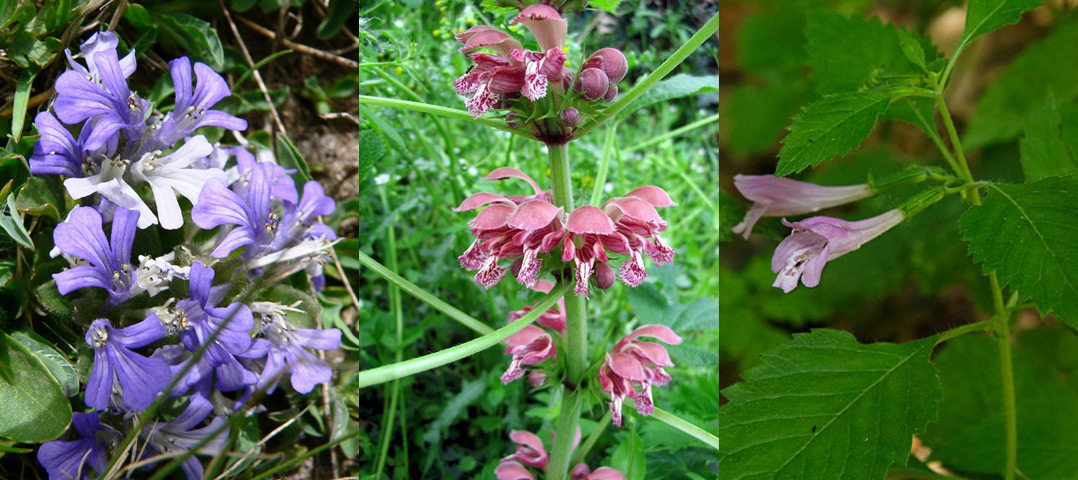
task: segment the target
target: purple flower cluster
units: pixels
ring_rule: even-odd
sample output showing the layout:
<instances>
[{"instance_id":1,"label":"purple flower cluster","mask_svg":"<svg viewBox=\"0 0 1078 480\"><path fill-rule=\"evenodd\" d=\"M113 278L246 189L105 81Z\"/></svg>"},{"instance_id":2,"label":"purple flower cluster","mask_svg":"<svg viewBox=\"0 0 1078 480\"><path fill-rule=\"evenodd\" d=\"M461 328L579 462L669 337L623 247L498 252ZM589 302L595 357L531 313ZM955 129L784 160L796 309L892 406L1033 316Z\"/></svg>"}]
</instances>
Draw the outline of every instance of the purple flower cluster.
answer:
<instances>
[{"instance_id":1,"label":"purple flower cluster","mask_svg":"<svg viewBox=\"0 0 1078 480\"><path fill-rule=\"evenodd\" d=\"M68 193L85 206L75 206L55 229L53 256L64 256L70 266L52 276L61 295L82 294L73 316L87 326L85 341L94 355L82 400L92 413L74 413L72 428L82 439L47 442L37 454L51 479L86 478L101 473L121 435L139 435L146 447L135 461L196 448L199 455L218 455L228 438L227 419L212 413L237 410L255 395L273 392L283 377L290 377L293 390L305 394L332 379L333 368L310 351L338 349L341 331L298 328L285 316L298 306L255 300L237 282L250 281L266 287L303 269L312 287L320 291L325 281L322 268L336 234L319 217L333 213L336 204L311 180L298 192L289 172L263 151L256 156L243 147L213 146L195 131L204 125L243 131L246 121L212 108L231 93L224 79L206 65L181 58L169 63L176 94L173 109L162 116L128 87L126 79L136 69L134 52L118 59L118 37L102 31L81 46L82 65L68 52L71 68L57 79L54 112L39 113L35 122L41 135L30 162L32 173L63 175ZM189 244L157 257L131 254L139 229L158 224L166 230L182 227L186 219L175 192L192 201L191 219L197 227L218 231L202 243ZM178 416L147 421L142 431L122 433L127 419L157 402L186 406ZM181 464L188 479L202 478L203 466L194 455ZM145 310L146 297L136 309L129 302L144 293L161 299ZM152 195L156 209L151 209L142 199L139 188ZM225 276L220 259L232 256ZM77 126L77 139L67 128ZM235 391L236 400L221 394Z\"/></svg>"}]
</instances>

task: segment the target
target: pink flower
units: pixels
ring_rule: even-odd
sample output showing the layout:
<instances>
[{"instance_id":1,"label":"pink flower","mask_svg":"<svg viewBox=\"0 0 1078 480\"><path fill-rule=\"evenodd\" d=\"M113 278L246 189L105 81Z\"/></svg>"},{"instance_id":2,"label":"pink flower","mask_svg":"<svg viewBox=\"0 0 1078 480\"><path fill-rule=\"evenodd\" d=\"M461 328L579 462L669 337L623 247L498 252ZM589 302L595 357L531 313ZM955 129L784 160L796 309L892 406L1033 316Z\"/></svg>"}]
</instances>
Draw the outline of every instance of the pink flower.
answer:
<instances>
[{"instance_id":1,"label":"pink flower","mask_svg":"<svg viewBox=\"0 0 1078 480\"><path fill-rule=\"evenodd\" d=\"M500 99L514 98L522 95L534 102L546 95L550 79L563 83L566 55L563 49L566 34L567 24L555 10L545 5L532 5L524 9L511 23L523 23L536 36L542 51L538 52L524 50L520 42L503 31L487 26L475 26L455 37L464 45L460 52L467 52L480 48L486 48L496 51L501 55L474 53L469 55L476 65L453 83L458 94L471 96L465 103L473 117L477 118L491 108L496 108Z\"/></svg>"},{"instance_id":2,"label":"pink flower","mask_svg":"<svg viewBox=\"0 0 1078 480\"><path fill-rule=\"evenodd\" d=\"M642 415L647 416L653 414L654 408L651 390L652 385L663 386L672 378L664 371L664 367L674 367L664 346L657 343L635 340L643 336L656 338L670 345L681 343L681 338L668 327L656 324L641 326L619 341L607 355L599 370L598 376L603 391L611 395L610 407L613 423L620 428L622 421L621 409L625 395L634 399L636 410ZM636 385L640 385L640 391L636 390Z\"/></svg>"},{"instance_id":3,"label":"pink flower","mask_svg":"<svg viewBox=\"0 0 1078 480\"><path fill-rule=\"evenodd\" d=\"M894 209L872 218L854 222L823 216L812 217L799 222L789 222L783 219L783 224L793 229L792 233L777 246L771 262L772 271L778 275L773 285L787 293L796 288L799 280L807 287L812 288L819 284L822 272L827 262L858 249L864 244L902 222L907 216L900 210Z\"/></svg>"},{"instance_id":4,"label":"pink flower","mask_svg":"<svg viewBox=\"0 0 1078 480\"><path fill-rule=\"evenodd\" d=\"M454 211L467 211L486 206L469 224L476 239L472 244L458 259L462 267L469 270L478 270L475 276L476 283L488 289L500 282L509 270L497 264L499 260L521 258L521 263L515 279L520 283L530 287L534 285L542 265L541 254L548 253L560 243L564 234L562 219L564 211L550 203L547 196L530 177L518 170L508 167L501 167L492 172L484 179L493 181L508 178L520 178L528 182L534 190L534 195L510 197L488 192L477 193L464 200Z\"/></svg>"},{"instance_id":5,"label":"pink flower","mask_svg":"<svg viewBox=\"0 0 1078 480\"><path fill-rule=\"evenodd\" d=\"M597 277L600 288L609 287L612 283L612 273L607 263L609 259L608 252L627 256L619 270L619 275L626 284L634 287L640 285L646 277L642 255L647 254L657 264L671 263L675 254L659 234L667 226L654 207L676 206L663 189L653 186L642 186L621 197L614 198L604 203L601 208L589 206L579 207L570 214L566 222L566 229L569 233L563 240L562 261L574 261L577 282L573 293L587 295L590 277L594 273Z\"/></svg>"},{"instance_id":6,"label":"pink flower","mask_svg":"<svg viewBox=\"0 0 1078 480\"><path fill-rule=\"evenodd\" d=\"M524 375L523 365L534 365L555 356L557 351L552 336L541 328L533 325L529 325L520 331L506 339L507 346L505 352L512 357L510 365L500 378L504 385Z\"/></svg>"},{"instance_id":7,"label":"pink flower","mask_svg":"<svg viewBox=\"0 0 1078 480\"><path fill-rule=\"evenodd\" d=\"M557 306L549 309L538 317L536 322L546 328L564 334L566 323L566 319L564 298L560 298L557 302ZM546 280L539 279L531 289L538 292L545 293L549 293L553 287L552 283ZM517 311L513 311L508 314L509 323L515 321L522 317L533 309L534 305L528 305Z\"/></svg>"},{"instance_id":8,"label":"pink flower","mask_svg":"<svg viewBox=\"0 0 1078 480\"><path fill-rule=\"evenodd\" d=\"M856 201L874 195L873 190L866 184L836 187L822 186L770 175L735 175L734 180L736 188L746 198L754 202L742 222L735 226L732 231L748 239L755 224L760 218L766 216L773 217L804 214Z\"/></svg>"},{"instance_id":9,"label":"pink flower","mask_svg":"<svg viewBox=\"0 0 1078 480\"><path fill-rule=\"evenodd\" d=\"M527 467L538 469L545 472L549 458L539 437L529 432L516 430L510 433L510 437L517 445L515 452L503 458L495 470L498 480L535 480L535 476ZM571 479L576 480L623 480L626 478L619 471L606 467L601 467L592 473L586 464L580 463L575 466L571 472ZM580 442L581 434L579 426L575 432L570 452L575 451Z\"/></svg>"}]
</instances>

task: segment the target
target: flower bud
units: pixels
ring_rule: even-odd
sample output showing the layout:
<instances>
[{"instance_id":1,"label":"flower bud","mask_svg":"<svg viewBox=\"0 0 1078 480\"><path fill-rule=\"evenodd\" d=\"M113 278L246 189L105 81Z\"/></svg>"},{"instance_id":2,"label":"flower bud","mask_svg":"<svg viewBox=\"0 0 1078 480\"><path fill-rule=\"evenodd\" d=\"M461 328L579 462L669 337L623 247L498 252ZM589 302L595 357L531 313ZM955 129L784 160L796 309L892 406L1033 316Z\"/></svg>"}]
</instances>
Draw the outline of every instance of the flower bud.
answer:
<instances>
[{"instance_id":1,"label":"flower bud","mask_svg":"<svg viewBox=\"0 0 1078 480\"><path fill-rule=\"evenodd\" d=\"M561 116L563 124L567 127L571 128L575 127L579 124L580 116L578 110L575 108L570 107L570 108L565 109L561 112Z\"/></svg>"},{"instance_id":2,"label":"flower bud","mask_svg":"<svg viewBox=\"0 0 1078 480\"><path fill-rule=\"evenodd\" d=\"M605 101L613 101L617 95L618 89L617 85L611 85L607 91L604 97Z\"/></svg>"},{"instance_id":3,"label":"flower bud","mask_svg":"<svg viewBox=\"0 0 1078 480\"><path fill-rule=\"evenodd\" d=\"M547 380L548 376L544 372L537 370L533 370L528 376L528 381L532 386L537 388L542 386Z\"/></svg>"},{"instance_id":4,"label":"flower bud","mask_svg":"<svg viewBox=\"0 0 1078 480\"><path fill-rule=\"evenodd\" d=\"M604 262L596 262L594 266L596 279L596 284L598 288L604 290L610 288L613 284L615 280L615 272Z\"/></svg>"},{"instance_id":5,"label":"flower bud","mask_svg":"<svg viewBox=\"0 0 1078 480\"><path fill-rule=\"evenodd\" d=\"M592 100L597 100L601 98L605 95L608 88L608 78L604 72L597 68L587 68L582 70L577 81L577 86L578 90L583 92L584 99Z\"/></svg>"},{"instance_id":6,"label":"flower bud","mask_svg":"<svg viewBox=\"0 0 1078 480\"><path fill-rule=\"evenodd\" d=\"M615 84L621 81L624 77L627 71L627 61L623 53L618 49L607 47L599 50L594 53L586 60L582 66L583 69L592 68L599 68L606 74L609 80L610 84Z\"/></svg>"}]
</instances>

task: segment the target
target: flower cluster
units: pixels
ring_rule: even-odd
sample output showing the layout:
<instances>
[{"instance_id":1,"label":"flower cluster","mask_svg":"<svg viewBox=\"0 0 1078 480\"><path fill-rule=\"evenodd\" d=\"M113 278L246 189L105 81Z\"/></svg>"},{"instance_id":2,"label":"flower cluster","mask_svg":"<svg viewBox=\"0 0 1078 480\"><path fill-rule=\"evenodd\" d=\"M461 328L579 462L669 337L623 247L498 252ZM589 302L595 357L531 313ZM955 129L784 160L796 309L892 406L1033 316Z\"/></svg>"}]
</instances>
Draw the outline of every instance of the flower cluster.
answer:
<instances>
[{"instance_id":1,"label":"flower cluster","mask_svg":"<svg viewBox=\"0 0 1078 480\"><path fill-rule=\"evenodd\" d=\"M557 350L553 336L546 329L533 325L529 325L506 340L506 354L512 357L510 365L504 374L500 377L503 383L507 384L524 375L522 366L538 364L557 355ZM538 316L535 323L564 337L566 325L564 297L557 300L557 306L549 309ZM545 383L549 375L542 370L533 370L527 378L532 387L540 387ZM534 305L528 305L517 311L510 312L507 319L510 323L518 320L534 308ZM538 280L532 290L548 294L554 285L546 280Z\"/></svg>"},{"instance_id":2,"label":"flower cluster","mask_svg":"<svg viewBox=\"0 0 1078 480\"><path fill-rule=\"evenodd\" d=\"M587 296L591 277L595 276L598 288L607 289L613 284L614 276L608 252L628 257L621 264L618 275L626 284L634 287L640 285L646 277L643 260L645 254L659 265L672 262L675 254L659 234L667 226L655 208L676 205L662 188L651 186L642 186L621 197L610 199L600 207L582 206L567 214L549 201L549 194L542 191L532 179L521 171L504 166L491 172L485 180L519 178L527 181L534 191L532 195L510 197L488 192L479 192L464 200L454 211L467 211L485 207L469 224L476 239L458 259L463 268L477 271L474 282L489 289L501 281L511 269L520 284L532 287L544 266L544 259L573 263L576 280L574 293ZM514 260L509 269L497 263L501 260ZM551 258L551 252L560 247L561 257Z\"/></svg>"},{"instance_id":3,"label":"flower cluster","mask_svg":"<svg viewBox=\"0 0 1078 480\"><path fill-rule=\"evenodd\" d=\"M603 391L611 396L610 409L613 423L620 428L622 421L622 405L626 395L634 400L637 412L646 417L654 412L654 404L651 389L652 385L660 386L668 384L671 378L663 368L674 366L665 348L659 343L636 340L640 337L653 337L671 345L680 343L682 339L667 326L655 324L640 327L619 341L611 351L607 353L605 362L600 366L598 376ZM636 386L641 387L638 392Z\"/></svg>"},{"instance_id":4,"label":"flower cluster","mask_svg":"<svg viewBox=\"0 0 1078 480\"><path fill-rule=\"evenodd\" d=\"M516 430L510 433L510 438L517 446L514 453L502 458L495 471L498 480L536 480L535 476L529 468L545 471L549 461L549 457L540 438L531 432ZM625 476L620 471L607 467L601 467L592 472L585 463L579 463L571 471L570 476L572 480L624 480ZM571 452L576 449L580 441L580 432L579 427L575 433L572 445Z\"/></svg>"},{"instance_id":5,"label":"flower cluster","mask_svg":"<svg viewBox=\"0 0 1078 480\"><path fill-rule=\"evenodd\" d=\"M572 131L580 122L580 110L593 111L590 103L613 100L618 92L617 83L623 79L629 66L623 53L613 48L602 48L587 58L575 76L566 66L567 56L565 46L567 23L557 10L546 4L536 4L525 7L510 23L523 23L535 37L539 47L539 51L525 50L521 42L506 32L484 25L477 25L455 36L464 46L459 50L466 53L483 48L497 53L469 53L475 65L453 83L457 93L469 97L464 103L475 118L492 109L510 109L505 118L511 127L519 127L519 118L532 118L539 107L536 102L549 96L558 96L559 110L554 111L561 120L560 125L547 125L539 121L529 125L539 138L550 143L563 143L569 139Z\"/></svg>"},{"instance_id":6,"label":"flower cluster","mask_svg":"<svg viewBox=\"0 0 1078 480\"><path fill-rule=\"evenodd\" d=\"M256 156L242 147L211 146L196 130L204 125L243 130L247 122L211 108L230 93L222 77L200 62L193 66L196 83L192 88L192 65L185 57L169 62L176 93L173 110L162 116L128 87L125 80L135 69L134 52L118 60L116 35L102 31L81 46L82 66L68 53L72 68L57 79L55 108L59 121L48 111L37 115L37 126L41 134L30 162L33 174L63 174L68 192L85 205L74 207L54 230L54 256L64 256L70 267L52 275L62 295L78 292L83 296L75 305L75 320L87 326L85 341L94 355L83 398L92 413L75 413L71 424L82 439L47 442L37 456L52 478L85 478L103 470L108 454L122 435L138 435L145 446L141 460L199 447L198 455L218 455L228 437L228 420L213 413L252 407L255 397L274 391L282 378L290 376L292 389L303 394L332 379L332 367L309 351L338 349L341 331L298 328L286 315L316 307L256 300L261 289L303 270L312 289L323 288L322 268L336 234L319 217L333 213L335 205L314 180L305 184L300 195L289 173L264 152ZM141 255L133 263L132 250L140 228L179 229L186 221L175 191L194 203L189 222L212 233L188 236L189 242L159 256ZM121 433L130 418L157 402L167 402L183 409L175 418L147 422L142 431ZM181 464L189 480L203 478L203 464L193 455ZM156 215L142 199L139 188L153 194ZM77 141L61 122L71 125L82 122Z\"/></svg>"},{"instance_id":7,"label":"flower cluster","mask_svg":"<svg viewBox=\"0 0 1078 480\"><path fill-rule=\"evenodd\" d=\"M818 285L826 263L857 249L905 220L908 214L901 209L893 209L869 219L852 222L825 216L816 216L797 222L781 221L793 231L776 247L771 263L772 270L777 276L773 286L788 293L795 289L799 282L810 288ZM733 232L742 234L747 240L754 225L761 217L805 214L867 198L877 193L867 184L836 187L829 187L766 175L757 176L737 175L734 180L736 187L743 196L754 202L742 222L733 227Z\"/></svg>"}]
</instances>

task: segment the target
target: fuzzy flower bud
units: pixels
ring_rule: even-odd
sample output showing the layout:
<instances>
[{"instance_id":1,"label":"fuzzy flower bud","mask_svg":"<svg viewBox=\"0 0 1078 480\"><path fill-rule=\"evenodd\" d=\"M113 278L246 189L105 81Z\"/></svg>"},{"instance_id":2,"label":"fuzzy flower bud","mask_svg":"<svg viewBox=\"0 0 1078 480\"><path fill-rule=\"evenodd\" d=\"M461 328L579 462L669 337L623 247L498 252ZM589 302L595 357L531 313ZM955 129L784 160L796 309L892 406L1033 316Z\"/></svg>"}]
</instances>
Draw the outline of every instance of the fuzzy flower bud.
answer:
<instances>
[{"instance_id":1,"label":"fuzzy flower bud","mask_svg":"<svg viewBox=\"0 0 1078 480\"><path fill-rule=\"evenodd\" d=\"M600 68L586 68L580 73L575 90L583 92L584 96L587 100L597 100L604 97L609 86L609 81L607 76Z\"/></svg>"},{"instance_id":2,"label":"fuzzy flower bud","mask_svg":"<svg viewBox=\"0 0 1078 480\"><path fill-rule=\"evenodd\" d=\"M565 126L571 128L575 127L579 124L580 116L578 110L571 107L566 109L562 110L561 115L562 121Z\"/></svg>"},{"instance_id":3,"label":"fuzzy flower bud","mask_svg":"<svg viewBox=\"0 0 1078 480\"><path fill-rule=\"evenodd\" d=\"M595 68L599 68L608 77L610 85L616 84L622 80L626 74L628 66L626 58L620 50L608 47L599 50L592 54L582 65L582 69Z\"/></svg>"}]
</instances>

